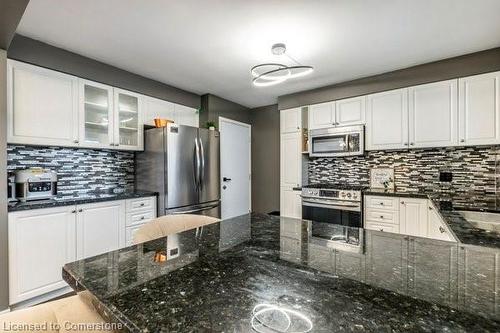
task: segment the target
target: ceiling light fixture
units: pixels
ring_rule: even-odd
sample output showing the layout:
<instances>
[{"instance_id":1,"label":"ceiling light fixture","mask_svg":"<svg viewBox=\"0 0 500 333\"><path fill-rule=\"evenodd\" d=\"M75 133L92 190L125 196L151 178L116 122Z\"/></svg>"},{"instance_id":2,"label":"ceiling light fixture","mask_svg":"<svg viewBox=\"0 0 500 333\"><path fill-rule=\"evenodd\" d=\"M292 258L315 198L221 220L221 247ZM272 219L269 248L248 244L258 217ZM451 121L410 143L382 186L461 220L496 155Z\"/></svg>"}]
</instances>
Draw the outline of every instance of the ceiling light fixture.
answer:
<instances>
[{"instance_id":1,"label":"ceiling light fixture","mask_svg":"<svg viewBox=\"0 0 500 333\"><path fill-rule=\"evenodd\" d=\"M309 74L313 71L313 67L302 65L297 61L286 53L286 45L282 43L277 43L272 46L271 51L273 54L279 56L284 55L290 59L295 65L289 66L278 63L266 63L257 65L252 68L251 72L253 79L252 81L255 86L272 86L284 82L289 79L304 76Z\"/></svg>"}]
</instances>

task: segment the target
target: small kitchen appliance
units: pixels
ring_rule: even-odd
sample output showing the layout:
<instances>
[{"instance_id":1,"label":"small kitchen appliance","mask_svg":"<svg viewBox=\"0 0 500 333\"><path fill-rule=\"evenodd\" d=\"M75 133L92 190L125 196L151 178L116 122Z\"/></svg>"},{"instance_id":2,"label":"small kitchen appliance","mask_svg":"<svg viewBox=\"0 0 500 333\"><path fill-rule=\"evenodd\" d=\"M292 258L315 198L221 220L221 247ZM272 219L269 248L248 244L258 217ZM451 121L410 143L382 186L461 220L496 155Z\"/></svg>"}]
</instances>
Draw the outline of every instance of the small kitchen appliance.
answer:
<instances>
[{"instance_id":1,"label":"small kitchen appliance","mask_svg":"<svg viewBox=\"0 0 500 333\"><path fill-rule=\"evenodd\" d=\"M354 126L345 126L320 129L310 130L309 135L309 157L326 157L349 156L364 155L364 125L356 125Z\"/></svg>"},{"instance_id":2,"label":"small kitchen appliance","mask_svg":"<svg viewBox=\"0 0 500 333\"><path fill-rule=\"evenodd\" d=\"M22 201L49 199L53 198L57 193L57 173L51 170L42 168L28 168L30 169L18 170L15 173L15 190L17 198Z\"/></svg>"}]
</instances>

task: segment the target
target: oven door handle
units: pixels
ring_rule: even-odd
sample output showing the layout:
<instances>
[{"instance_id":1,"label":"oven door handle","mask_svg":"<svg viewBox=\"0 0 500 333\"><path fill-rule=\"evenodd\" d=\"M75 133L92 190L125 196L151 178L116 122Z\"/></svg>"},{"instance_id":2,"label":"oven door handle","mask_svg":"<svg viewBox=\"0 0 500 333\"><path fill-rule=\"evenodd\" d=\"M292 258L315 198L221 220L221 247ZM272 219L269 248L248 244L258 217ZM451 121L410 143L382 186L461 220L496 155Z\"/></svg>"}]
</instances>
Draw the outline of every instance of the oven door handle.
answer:
<instances>
[{"instance_id":1,"label":"oven door handle","mask_svg":"<svg viewBox=\"0 0 500 333\"><path fill-rule=\"evenodd\" d=\"M358 205L333 205L330 203L312 202L304 200L303 200L302 204L303 206L314 207L332 209L344 210L351 211L360 211L360 206Z\"/></svg>"},{"instance_id":2,"label":"oven door handle","mask_svg":"<svg viewBox=\"0 0 500 333\"><path fill-rule=\"evenodd\" d=\"M325 198L320 199L312 198L300 195L302 199L303 202L316 203L326 204L331 205L349 207L360 207L360 204L345 204L339 203L339 201L335 199L331 199Z\"/></svg>"}]
</instances>

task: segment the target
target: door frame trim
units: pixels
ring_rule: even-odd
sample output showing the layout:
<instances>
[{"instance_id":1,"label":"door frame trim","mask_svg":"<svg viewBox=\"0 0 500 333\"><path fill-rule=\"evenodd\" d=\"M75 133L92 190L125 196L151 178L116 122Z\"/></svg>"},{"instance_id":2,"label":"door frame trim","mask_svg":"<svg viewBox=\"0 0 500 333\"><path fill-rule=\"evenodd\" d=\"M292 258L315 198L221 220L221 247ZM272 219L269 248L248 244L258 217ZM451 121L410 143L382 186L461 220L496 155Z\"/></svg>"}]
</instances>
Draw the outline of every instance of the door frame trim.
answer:
<instances>
[{"instance_id":1,"label":"door frame trim","mask_svg":"<svg viewBox=\"0 0 500 333\"><path fill-rule=\"evenodd\" d=\"M252 161L251 157L252 157L251 149L252 129L252 125L242 122L223 117L219 117L219 131L221 134L221 141L222 139L221 125L223 121L224 122L249 128L249 139L248 143L249 151L249 176L248 180L249 186L249 214L252 210ZM222 172L220 177L220 186L222 192ZM220 154L220 165L222 170L222 157ZM223 204L221 199L221 216L222 214L222 204Z\"/></svg>"}]
</instances>

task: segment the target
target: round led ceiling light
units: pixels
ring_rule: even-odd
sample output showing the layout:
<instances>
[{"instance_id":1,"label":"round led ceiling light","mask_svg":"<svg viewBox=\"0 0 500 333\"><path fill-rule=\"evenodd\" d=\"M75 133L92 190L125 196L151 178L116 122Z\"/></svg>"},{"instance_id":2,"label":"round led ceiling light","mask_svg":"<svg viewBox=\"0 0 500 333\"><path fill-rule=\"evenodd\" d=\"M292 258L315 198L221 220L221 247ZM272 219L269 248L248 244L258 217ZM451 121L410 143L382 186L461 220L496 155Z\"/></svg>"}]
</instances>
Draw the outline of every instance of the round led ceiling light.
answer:
<instances>
[{"instance_id":1,"label":"round led ceiling light","mask_svg":"<svg viewBox=\"0 0 500 333\"><path fill-rule=\"evenodd\" d=\"M303 66L290 56L285 54L286 50L286 46L282 43L278 43L273 45L271 49L272 53L277 56L286 55L289 59L295 63L295 65L289 66L278 63L266 63L257 65L252 68L251 72L253 79L252 81L254 85L262 87L275 85L284 82L289 79L304 76L310 74L313 70L312 66Z\"/></svg>"}]
</instances>

